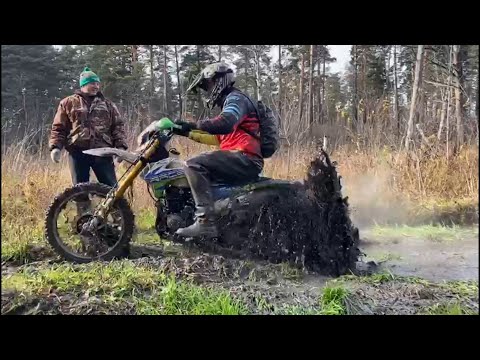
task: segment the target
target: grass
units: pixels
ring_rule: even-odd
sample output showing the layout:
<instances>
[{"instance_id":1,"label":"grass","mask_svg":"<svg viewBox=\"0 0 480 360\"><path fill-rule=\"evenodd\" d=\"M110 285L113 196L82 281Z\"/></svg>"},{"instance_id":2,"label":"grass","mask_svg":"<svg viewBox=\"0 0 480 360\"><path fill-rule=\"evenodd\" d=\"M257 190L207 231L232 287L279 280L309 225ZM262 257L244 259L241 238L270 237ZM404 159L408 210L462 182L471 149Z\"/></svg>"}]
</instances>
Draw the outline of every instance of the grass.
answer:
<instances>
[{"instance_id":1,"label":"grass","mask_svg":"<svg viewBox=\"0 0 480 360\"><path fill-rule=\"evenodd\" d=\"M470 225L478 223L478 198L469 197L463 198L454 197L456 198L427 198L410 205L409 212L409 221L416 224L426 223L430 220L434 220L438 223L441 223L449 225L457 224Z\"/></svg>"},{"instance_id":2,"label":"grass","mask_svg":"<svg viewBox=\"0 0 480 360\"><path fill-rule=\"evenodd\" d=\"M295 305L289 305L291 306L286 306L281 309L278 310L278 314L283 315L321 315L319 310L315 308L306 308Z\"/></svg>"},{"instance_id":3,"label":"grass","mask_svg":"<svg viewBox=\"0 0 480 360\"><path fill-rule=\"evenodd\" d=\"M140 233L141 232L147 232L152 230L155 231L154 227L155 225L155 218L156 216L154 212L149 210L150 209L144 209L146 210L139 211L136 215L136 226Z\"/></svg>"},{"instance_id":4,"label":"grass","mask_svg":"<svg viewBox=\"0 0 480 360\"><path fill-rule=\"evenodd\" d=\"M32 248L36 246L43 246L46 244L43 239L43 229L39 226L22 226L19 224L8 222L2 222L1 235L2 240L1 245L1 255L2 261L12 261L18 263L26 263L34 260L32 252Z\"/></svg>"},{"instance_id":5,"label":"grass","mask_svg":"<svg viewBox=\"0 0 480 360\"><path fill-rule=\"evenodd\" d=\"M111 263L93 263L82 265L76 265L65 263L48 266L32 271L27 267L22 271L16 273L2 280L2 286L4 288L36 295L47 294L53 291L60 292L80 291L86 287L91 293L106 294L110 294L116 297L121 296L128 296L149 288L165 280L165 274L157 272L153 269L137 266L128 261L116 261Z\"/></svg>"},{"instance_id":6,"label":"grass","mask_svg":"<svg viewBox=\"0 0 480 360\"><path fill-rule=\"evenodd\" d=\"M449 290L450 292L458 297L478 297L479 291L478 282L472 281L450 281L437 285Z\"/></svg>"},{"instance_id":7,"label":"grass","mask_svg":"<svg viewBox=\"0 0 480 360\"><path fill-rule=\"evenodd\" d=\"M425 225L412 227L412 226L403 225L391 226L384 226L376 225L370 230L375 238L382 239L403 238L401 237L426 239L428 240L440 242L445 241L457 241L465 238L478 236L478 227L473 227L445 226Z\"/></svg>"},{"instance_id":8,"label":"grass","mask_svg":"<svg viewBox=\"0 0 480 360\"><path fill-rule=\"evenodd\" d=\"M229 315L247 313L246 308L240 303L232 298L228 292L199 286L187 281L181 281L153 268L136 265L129 261L125 260L109 263L94 263L83 265L60 264L46 267L33 271L26 268L22 271L2 278L2 288L8 291L14 291L28 295L45 296L52 293L59 295L67 293L80 294L88 290L89 296L98 296L105 302L109 304L116 304L120 307L126 303L134 303L136 314L222 314Z\"/></svg>"},{"instance_id":9,"label":"grass","mask_svg":"<svg viewBox=\"0 0 480 360\"><path fill-rule=\"evenodd\" d=\"M349 294L348 289L342 286L326 286L323 290L318 302L318 306L312 307L304 307L296 305L289 305L274 309L276 314L287 315L348 315L346 304ZM273 308L262 297L258 297L257 301L260 309L267 308Z\"/></svg>"},{"instance_id":10,"label":"grass","mask_svg":"<svg viewBox=\"0 0 480 360\"><path fill-rule=\"evenodd\" d=\"M229 293L211 288L205 288L188 283L183 282L179 282L172 277L169 277L160 291L156 291L153 295L145 299L137 300L137 313L148 315L172 314L207 315L238 315L247 314L247 310L245 306L239 302L232 299Z\"/></svg>"},{"instance_id":11,"label":"grass","mask_svg":"<svg viewBox=\"0 0 480 360\"><path fill-rule=\"evenodd\" d=\"M285 279L293 280L297 280L301 279L303 275L301 270L290 265L291 264L285 263L281 263L280 266L280 272Z\"/></svg>"},{"instance_id":12,"label":"grass","mask_svg":"<svg viewBox=\"0 0 480 360\"><path fill-rule=\"evenodd\" d=\"M385 271L383 272L375 273L371 275L367 276L345 275L338 278L332 282L342 284L348 281L356 282L361 283L365 283L375 285L395 280L400 278L389 271Z\"/></svg>"},{"instance_id":13,"label":"grass","mask_svg":"<svg viewBox=\"0 0 480 360\"><path fill-rule=\"evenodd\" d=\"M389 282L396 281L408 283L413 283L428 286L433 284L422 278L411 276L401 276L393 274L390 270L386 270L381 272L376 273L366 276L346 275L342 276L337 279L333 280L334 283L344 284L348 282L359 283L363 283L373 285L378 285L383 284Z\"/></svg>"},{"instance_id":14,"label":"grass","mask_svg":"<svg viewBox=\"0 0 480 360\"><path fill-rule=\"evenodd\" d=\"M441 304L437 304L424 308L421 312L422 314L427 315L478 315L478 312L476 312L471 309L456 302L449 303Z\"/></svg>"},{"instance_id":15,"label":"grass","mask_svg":"<svg viewBox=\"0 0 480 360\"><path fill-rule=\"evenodd\" d=\"M254 299L255 302L258 309L258 310L263 311L269 311L273 309L275 307L269 303L269 302L264 296L260 295L256 295Z\"/></svg>"},{"instance_id":16,"label":"grass","mask_svg":"<svg viewBox=\"0 0 480 360\"><path fill-rule=\"evenodd\" d=\"M321 309L319 314L324 315L343 315L347 314L346 306L345 301L348 295L348 291L345 287L338 286L334 287L324 287L320 301L321 305Z\"/></svg>"},{"instance_id":17,"label":"grass","mask_svg":"<svg viewBox=\"0 0 480 360\"><path fill-rule=\"evenodd\" d=\"M158 246L163 244L164 242L159 237L155 230L150 230L146 231L140 231L135 234L133 242L137 244L148 245L156 245Z\"/></svg>"},{"instance_id":18,"label":"grass","mask_svg":"<svg viewBox=\"0 0 480 360\"><path fill-rule=\"evenodd\" d=\"M361 283L365 283L373 285L377 285L393 281L408 283L441 288L460 298L471 298L478 297L479 292L478 281L468 281L456 280L446 281L442 283L433 283L425 279L413 276L403 276L395 275L389 271L384 271L367 276L345 275L336 279L331 281L331 283L344 284L347 282Z\"/></svg>"},{"instance_id":19,"label":"grass","mask_svg":"<svg viewBox=\"0 0 480 360\"><path fill-rule=\"evenodd\" d=\"M126 259L109 263L95 263L76 265L66 263L49 265L24 266L16 273L2 277L2 292L15 292L16 296L13 303L13 308L20 308L31 299L46 299L54 297L60 299L66 294L72 299L84 299L81 304L64 302L63 306L73 313L84 313L89 310L94 313L119 314L126 313L152 315L175 314L208 315L237 315L255 313L294 315L345 315L363 312L356 294L356 289L363 289L362 283L375 287L391 282L398 283L392 289L407 289L406 296L414 296L424 286L442 296L430 298L438 302L420 309L419 314L473 314L475 310L470 304L478 303L478 282L470 281L452 281L441 284L432 283L420 278L396 276L388 272L361 277L350 275L331 280L323 289L317 304L313 306L281 305L271 302L260 292L255 291L253 309L248 307L238 298L231 295L228 290L211 285L205 286L183 278L178 278L153 265L139 264ZM380 300L386 295L379 290ZM413 287L400 287L408 284L416 285Z\"/></svg>"}]
</instances>

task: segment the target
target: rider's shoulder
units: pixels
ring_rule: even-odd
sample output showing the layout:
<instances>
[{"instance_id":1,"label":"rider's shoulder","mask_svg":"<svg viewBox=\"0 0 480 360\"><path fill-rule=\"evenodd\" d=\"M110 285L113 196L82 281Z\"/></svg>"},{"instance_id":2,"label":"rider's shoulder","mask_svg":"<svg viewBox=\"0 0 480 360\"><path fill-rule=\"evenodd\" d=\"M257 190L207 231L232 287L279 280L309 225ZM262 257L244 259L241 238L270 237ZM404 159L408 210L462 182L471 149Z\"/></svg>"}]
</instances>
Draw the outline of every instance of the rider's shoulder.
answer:
<instances>
[{"instance_id":1,"label":"rider's shoulder","mask_svg":"<svg viewBox=\"0 0 480 360\"><path fill-rule=\"evenodd\" d=\"M247 101L248 99L247 95L242 92L239 90L235 89L226 96L225 103L235 102L242 101Z\"/></svg>"}]
</instances>

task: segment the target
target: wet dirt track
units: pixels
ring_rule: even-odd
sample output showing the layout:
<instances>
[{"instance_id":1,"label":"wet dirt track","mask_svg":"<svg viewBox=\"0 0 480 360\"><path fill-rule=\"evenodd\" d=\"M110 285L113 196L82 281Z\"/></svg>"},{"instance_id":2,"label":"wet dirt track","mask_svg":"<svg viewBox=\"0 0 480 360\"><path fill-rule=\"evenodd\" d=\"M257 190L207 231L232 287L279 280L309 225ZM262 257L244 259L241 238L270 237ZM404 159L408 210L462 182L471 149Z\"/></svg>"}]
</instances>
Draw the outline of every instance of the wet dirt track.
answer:
<instances>
[{"instance_id":1,"label":"wet dirt track","mask_svg":"<svg viewBox=\"0 0 480 360\"><path fill-rule=\"evenodd\" d=\"M479 240L474 235L457 240L436 242L431 239L406 237L379 240L367 231L362 232L365 234L361 243L361 250L367 254L366 261L372 259L377 262L381 261L381 257L387 257L386 261L381 262L379 268L383 270L387 270L396 275L421 277L431 281L438 282L446 280L473 280L478 281L479 275Z\"/></svg>"}]
</instances>

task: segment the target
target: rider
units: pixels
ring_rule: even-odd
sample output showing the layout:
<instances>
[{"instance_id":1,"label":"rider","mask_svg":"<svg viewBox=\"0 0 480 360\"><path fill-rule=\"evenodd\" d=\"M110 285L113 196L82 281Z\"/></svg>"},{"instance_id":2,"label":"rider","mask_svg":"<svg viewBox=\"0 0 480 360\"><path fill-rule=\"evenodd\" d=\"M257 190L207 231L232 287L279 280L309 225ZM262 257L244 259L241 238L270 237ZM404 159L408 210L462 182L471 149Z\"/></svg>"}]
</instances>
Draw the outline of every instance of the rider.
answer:
<instances>
[{"instance_id":1,"label":"rider","mask_svg":"<svg viewBox=\"0 0 480 360\"><path fill-rule=\"evenodd\" d=\"M255 180L261 172L264 164L261 149L259 129L259 121L256 108L248 96L233 86L235 82L234 72L226 63L218 62L207 66L192 82L187 91L197 92L199 88L207 94L207 107L211 109L217 106L222 109L221 113L213 118L201 120L196 123L180 121L175 122L182 126L182 130L174 130L176 134L186 136L195 141L210 145L218 145L220 150L203 153L188 160L185 166L185 171L196 205L196 220L194 224L188 227L177 230L177 234L187 237L205 236L214 237L218 235L214 217L211 187L212 182L235 185Z\"/></svg>"}]
</instances>

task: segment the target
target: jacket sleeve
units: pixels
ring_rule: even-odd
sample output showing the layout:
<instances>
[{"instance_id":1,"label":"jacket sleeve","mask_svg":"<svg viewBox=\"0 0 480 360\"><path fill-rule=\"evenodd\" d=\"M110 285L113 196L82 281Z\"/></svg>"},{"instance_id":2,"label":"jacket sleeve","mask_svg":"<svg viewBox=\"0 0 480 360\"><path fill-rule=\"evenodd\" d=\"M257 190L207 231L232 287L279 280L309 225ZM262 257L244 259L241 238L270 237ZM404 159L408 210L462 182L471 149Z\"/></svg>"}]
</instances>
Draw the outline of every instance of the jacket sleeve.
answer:
<instances>
[{"instance_id":1,"label":"jacket sleeve","mask_svg":"<svg viewBox=\"0 0 480 360\"><path fill-rule=\"evenodd\" d=\"M65 99L60 102L58 107L53 122L49 142L49 147L51 151L54 148L62 149L66 145L66 141L69 130L69 120L68 115L66 109L67 100Z\"/></svg>"},{"instance_id":2,"label":"jacket sleeve","mask_svg":"<svg viewBox=\"0 0 480 360\"><path fill-rule=\"evenodd\" d=\"M115 104L111 102L110 104L111 106L112 126L111 131L114 144L113 144L116 149L122 147L126 149L128 148L126 141L125 130L124 125L124 121L120 114L119 110Z\"/></svg>"},{"instance_id":3,"label":"jacket sleeve","mask_svg":"<svg viewBox=\"0 0 480 360\"><path fill-rule=\"evenodd\" d=\"M218 146L220 144L218 139L216 135L209 134L205 132L196 130L192 131L190 131L189 136L190 139L199 143L205 144L208 145L214 145Z\"/></svg>"},{"instance_id":4,"label":"jacket sleeve","mask_svg":"<svg viewBox=\"0 0 480 360\"><path fill-rule=\"evenodd\" d=\"M243 117L248 114L248 108L247 99L243 96L236 94L232 94L227 97L225 104L220 115L212 119L200 120L197 125L198 129L205 131L211 134L228 134L232 132L236 124L238 124Z\"/></svg>"}]
</instances>

